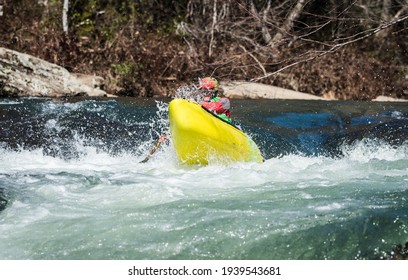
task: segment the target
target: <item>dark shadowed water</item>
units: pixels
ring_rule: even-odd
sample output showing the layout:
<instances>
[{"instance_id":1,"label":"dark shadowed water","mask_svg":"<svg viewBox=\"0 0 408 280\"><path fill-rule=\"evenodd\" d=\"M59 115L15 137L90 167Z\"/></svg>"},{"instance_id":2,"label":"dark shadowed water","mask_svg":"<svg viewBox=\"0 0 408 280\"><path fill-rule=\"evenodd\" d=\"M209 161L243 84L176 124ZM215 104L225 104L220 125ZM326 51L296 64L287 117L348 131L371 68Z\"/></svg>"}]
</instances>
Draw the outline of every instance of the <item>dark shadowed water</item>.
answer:
<instances>
[{"instance_id":1,"label":"dark shadowed water","mask_svg":"<svg viewBox=\"0 0 408 280\"><path fill-rule=\"evenodd\" d=\"M139 163L147 154L161 133L168 132L167 107L169 100L160 101L135 99L54 101L50 99L1 99L0 105L0 259L304 259L378 259L387 255L395 245L408 242L408 103L397 103L251 100L233 100L233 119L259 146L265 158L265 163L238 163L224 164L213 162L208 166L186 166L177 162L171 143L157 151L147 163Z\"/></svg>"}]
</instances>

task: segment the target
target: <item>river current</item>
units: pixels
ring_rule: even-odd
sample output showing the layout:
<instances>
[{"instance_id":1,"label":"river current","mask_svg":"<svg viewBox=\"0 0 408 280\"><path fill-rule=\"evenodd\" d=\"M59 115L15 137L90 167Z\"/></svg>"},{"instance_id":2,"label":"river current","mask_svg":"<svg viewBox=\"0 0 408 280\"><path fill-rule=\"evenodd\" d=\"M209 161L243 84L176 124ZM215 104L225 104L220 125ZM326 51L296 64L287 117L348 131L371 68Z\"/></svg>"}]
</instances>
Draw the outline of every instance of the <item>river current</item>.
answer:
<instances>
[{"instance_id":1,"label":"river current","mask_svg":"<svg viewBox=\"0 0 408 280\"><path fill-rule=\"evenodd\" d=\"M265 159L263 163L238 163L212 162L207 166L188 166L178 163L171 142L159 148L147 163L140 163L149 152L160 134L168 132L167 107L169 100L156 101L130 98L61 100L25 98L22 99L0 99L0 259L112 259L116 260L129 259L188 259L197 260L216 259L342 260L387 258L397 244L408 242L408 103L262 100L232 100L234 123L252 137L259 147Z\"/></svg>"}]
</instances>

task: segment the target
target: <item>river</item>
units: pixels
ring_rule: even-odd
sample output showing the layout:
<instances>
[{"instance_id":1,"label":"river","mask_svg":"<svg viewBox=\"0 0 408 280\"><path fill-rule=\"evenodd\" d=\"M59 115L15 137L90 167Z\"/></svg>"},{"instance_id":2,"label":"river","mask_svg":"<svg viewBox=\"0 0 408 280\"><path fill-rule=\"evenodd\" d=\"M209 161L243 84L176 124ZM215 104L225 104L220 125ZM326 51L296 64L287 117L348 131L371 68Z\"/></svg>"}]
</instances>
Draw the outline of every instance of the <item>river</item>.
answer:
<instances>
[{"instance_id":1,"label":"river","mask_svg":"<svg viewBox=\"0 0 408 280\"><path fill-rule=\"evenodd\" d=\"M119 98L115 99L81 99L61 101L44 98L0 99L0 259L61 260L69 259L152 260L176 259L197 260L217 259L334 260L377 259L387 258L394 246L408 242L408 103L262 100L232 100L234 123L251 136L258 145L265 159L264 163L212 163L207 166L188 166L178 163L171 142L163 146L145 163L139 163L148 153L161 133L168 132L167 107L169 100Z\"/></svg>"}]
</instances>

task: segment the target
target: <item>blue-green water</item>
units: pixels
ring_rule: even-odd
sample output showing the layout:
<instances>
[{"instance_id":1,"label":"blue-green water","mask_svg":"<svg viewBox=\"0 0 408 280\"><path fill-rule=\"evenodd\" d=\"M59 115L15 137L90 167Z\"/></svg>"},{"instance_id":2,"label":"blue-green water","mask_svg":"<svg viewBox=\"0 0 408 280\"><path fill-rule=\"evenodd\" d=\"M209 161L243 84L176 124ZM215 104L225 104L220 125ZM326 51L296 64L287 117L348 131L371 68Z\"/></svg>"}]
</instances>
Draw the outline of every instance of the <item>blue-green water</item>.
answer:
<instances>
[{"instance_id":1,"label":"blue-green water","mask_svg":"<svg viewBox=\"0 0 408 280\"><path fill-rule=\"evenodd\" d=\"M232 100L234 121L259 144L265 163L212 163L207 166L185 166L177 162L171 142L157 151L147 163L139 163L147 154L161 133L168 132L167 107L168 100L159 101L134 99L55 101L48 99L2 99L0 105L0 259L304 259L380 259L390 252L395 244L403 244L408 241L408 105L403 103L293 101L264 100L260 101Z\"/></svg>"}]
</instances>

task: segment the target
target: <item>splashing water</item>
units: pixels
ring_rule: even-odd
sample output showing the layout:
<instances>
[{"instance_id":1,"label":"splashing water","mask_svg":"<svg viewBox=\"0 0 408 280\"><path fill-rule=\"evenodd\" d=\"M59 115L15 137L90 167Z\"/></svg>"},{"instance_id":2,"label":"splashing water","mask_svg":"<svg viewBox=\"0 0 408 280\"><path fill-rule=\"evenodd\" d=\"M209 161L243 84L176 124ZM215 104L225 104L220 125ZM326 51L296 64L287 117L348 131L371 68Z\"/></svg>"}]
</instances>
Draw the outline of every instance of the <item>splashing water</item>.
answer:
<instances>
[{"instance_id":1,"label":"splashing water","mask_svg":"<svg viewBox=\"0 0 408 280\"><path fill-rule=\"evenodd\" d=\"M139 164L160 134L168 132L167 101L118 99L114 100L83 100L59 104L48 99L4 100L0 105L0 233L0 259L377 259L386 257L394 245L408 241L408 177L407 108L398 104L335 103L260 101L234 101L236 119L260 147L266 159L263 164L253 163L213 164L206 166L188 166L178 163L171 144L163 145L146 164Z\"/></svg>"},{"instance_id":2,"label":"splashing water","mask_svg":"<svg viewBox=\"0 0 408 280\"><path fill-rule=\"evenodd\" d=\"M177 89L175 93L175 98L180 98L184 99L198 103L200 103L203 101L203 97L202 95L198 93L197 88L196 86L182 86Z\"/></svg>"}]
</instances>

